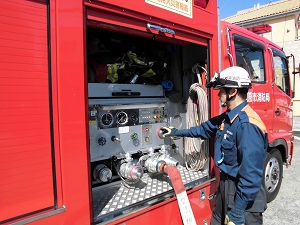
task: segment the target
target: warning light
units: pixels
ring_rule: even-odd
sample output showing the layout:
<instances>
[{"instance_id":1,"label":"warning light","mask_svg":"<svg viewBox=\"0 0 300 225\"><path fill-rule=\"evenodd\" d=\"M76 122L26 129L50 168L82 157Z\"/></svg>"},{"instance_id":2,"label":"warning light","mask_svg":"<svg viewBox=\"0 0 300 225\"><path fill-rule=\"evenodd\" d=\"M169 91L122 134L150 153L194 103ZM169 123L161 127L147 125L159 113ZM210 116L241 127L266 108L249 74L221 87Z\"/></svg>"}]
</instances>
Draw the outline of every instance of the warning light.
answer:
<instances>
[{"instance_id":1,"label":"warning light","mask_svg":"<svg viewBox=\"0 0 300 225\"><path fill-rule=\"evenodd\" d=\"M247 30L251 31L257 34L261 34L270 32L272 31L272 27L270 25L266 24L261 24L259 25L247 28Z\"/></svg>"}]
</instances>

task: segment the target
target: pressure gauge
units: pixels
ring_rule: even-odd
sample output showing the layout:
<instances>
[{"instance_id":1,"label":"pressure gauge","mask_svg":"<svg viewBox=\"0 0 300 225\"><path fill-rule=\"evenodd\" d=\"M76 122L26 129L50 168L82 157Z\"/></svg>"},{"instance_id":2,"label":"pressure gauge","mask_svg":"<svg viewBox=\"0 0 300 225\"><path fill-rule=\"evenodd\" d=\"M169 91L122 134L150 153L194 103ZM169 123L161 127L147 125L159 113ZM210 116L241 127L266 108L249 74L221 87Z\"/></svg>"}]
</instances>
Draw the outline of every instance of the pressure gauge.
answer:
<instances>
[{"instance_id":1,"label":"pressure gauge","mask_svg":"<svg viewBox=\"0 0 300 225\"><path fill-rule=\"evenodd\" d=\"M138 115L136 112L134 112L130 114L130 119L133 123L138 122L138 118L139 120Z\"/></svg>"},{"instance_id":2,"label":"pressure gauge","mask_svg":"<svg viewBox=\"0 0 300 225\"><path fill-rule=\"evenodd\" d=\"M101 125L104 127L111 127L114 121L114 119L112 113L108 111L101 113L100 116L100 120L99 120Z\"/></svg>"},{"instance_id":3,"label":"pressure gauge","mask_svg":"<svg viewBox=\"0 0 300 225\"><path fill-rule=\"evenodd\" d=\"M128 117L127 113L123 111L120 111L116 113L116 123L119 125L125 125L128 121Z\"/></svg>"}]
</instances>

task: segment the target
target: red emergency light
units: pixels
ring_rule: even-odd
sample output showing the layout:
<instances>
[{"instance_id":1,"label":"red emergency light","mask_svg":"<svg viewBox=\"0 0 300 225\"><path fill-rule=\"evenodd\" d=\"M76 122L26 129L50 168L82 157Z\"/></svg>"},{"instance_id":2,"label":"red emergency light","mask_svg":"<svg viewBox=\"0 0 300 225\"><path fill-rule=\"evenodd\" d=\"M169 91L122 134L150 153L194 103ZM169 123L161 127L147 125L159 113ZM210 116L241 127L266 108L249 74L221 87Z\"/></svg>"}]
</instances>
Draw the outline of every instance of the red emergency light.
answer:
<instances>
[{"instance_id":1,"label":"red emergency light","mask_svg":"<svg viewBox=\"0 0 300 225\"><path fill-rule=\"evenodd\" d=\"M261 24L259 25L247 28L249 30L257 34L261 34L270 32L272 31L272 27L270 25L266 24Z\"/></svg>"}]
</instances>

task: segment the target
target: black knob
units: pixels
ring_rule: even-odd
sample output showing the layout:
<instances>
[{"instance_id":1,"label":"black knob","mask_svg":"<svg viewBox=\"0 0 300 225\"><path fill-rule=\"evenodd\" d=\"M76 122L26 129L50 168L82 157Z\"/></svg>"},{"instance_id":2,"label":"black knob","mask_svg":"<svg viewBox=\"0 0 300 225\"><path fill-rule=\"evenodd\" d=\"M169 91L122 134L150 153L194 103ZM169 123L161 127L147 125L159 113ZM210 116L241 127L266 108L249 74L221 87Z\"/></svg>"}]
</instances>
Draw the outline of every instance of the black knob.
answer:
<instances>
[{"instance_id":1,"label":"black knob","mask_svg":"<svg viewBox=\"0 0 300 225\"><path fill-rule=\"evenodd\" d=\"M104 137L100 137L98 140L98 144L102 146L104 146L106 143L106 139Z\"/></svg>"}]
</instances>

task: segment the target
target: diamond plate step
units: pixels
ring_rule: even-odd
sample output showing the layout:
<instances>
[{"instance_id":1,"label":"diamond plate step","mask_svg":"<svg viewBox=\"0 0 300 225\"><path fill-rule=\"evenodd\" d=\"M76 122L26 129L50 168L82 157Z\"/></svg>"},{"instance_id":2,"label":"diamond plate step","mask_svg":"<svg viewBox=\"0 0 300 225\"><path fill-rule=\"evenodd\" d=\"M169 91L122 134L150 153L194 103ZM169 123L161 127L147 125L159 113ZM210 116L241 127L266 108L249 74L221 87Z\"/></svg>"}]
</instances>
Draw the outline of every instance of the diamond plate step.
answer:
<instances>
[{"instance_id":1,"label":"diamond plate step","mask_svg":"<svg viewBox=\"0 0 300 225\"><path fill-rule=\"evenodd\" d=\"M169 178L166 174L155 173L151 174L144 174L141 180L137 183L129 187L120 182L116 182L106 185L94 188L92 192L93 199L93 203L94 221L104 221L113 218L118 215L125 213L123 211L130 212L130 208L137 209L137 205L145 206L146 201L148 205L152 203L155 197L153 196L157 196L167 192L173 189L171 182ZM195 172L190 171L182 166L178 168L181 175L182 180L186 188L188 189L203 182L208 176L208 172L207 170Z\"/></svg>"}]
</instances>

